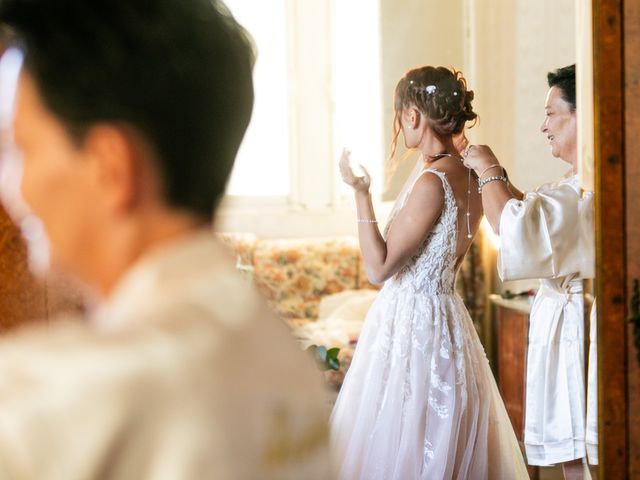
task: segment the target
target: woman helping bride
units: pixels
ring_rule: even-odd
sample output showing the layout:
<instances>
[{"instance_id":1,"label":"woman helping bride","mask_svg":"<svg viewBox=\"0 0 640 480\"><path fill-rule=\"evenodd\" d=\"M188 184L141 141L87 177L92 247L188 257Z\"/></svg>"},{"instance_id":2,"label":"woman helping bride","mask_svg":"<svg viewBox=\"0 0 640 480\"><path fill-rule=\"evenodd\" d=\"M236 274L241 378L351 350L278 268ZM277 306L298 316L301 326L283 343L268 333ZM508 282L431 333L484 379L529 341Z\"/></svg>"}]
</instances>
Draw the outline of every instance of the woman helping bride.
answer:
<instances>
[{"instance_id":1,"label":"woman helping bride","mask_svg":"<svg viewBox=\"0 0 640 480\"><path fill-rule=\"evenodd\" d=\"M384 284L367 315L353 359L331 416L333 452L341 479L507 479L528 478L522 455L480 342L465 306L454 290L456 272L476 233L483 213L476 177L466 168L454 143L454 137L462 134L466 123L476 118L471 103L473 96L461 74L442 67L427 66L409 71L399 82L395 91L394 151L398 135L402 133L406 147L419 149L422 154L416 174L410 178L397 201L384 234L379 231L369 193L370 175L356 176L349 165L349 153L345 151L340 161L340 168L344 181L354 189L357 208L360 246L370 281Z\"/></svg>"}]
</instances>

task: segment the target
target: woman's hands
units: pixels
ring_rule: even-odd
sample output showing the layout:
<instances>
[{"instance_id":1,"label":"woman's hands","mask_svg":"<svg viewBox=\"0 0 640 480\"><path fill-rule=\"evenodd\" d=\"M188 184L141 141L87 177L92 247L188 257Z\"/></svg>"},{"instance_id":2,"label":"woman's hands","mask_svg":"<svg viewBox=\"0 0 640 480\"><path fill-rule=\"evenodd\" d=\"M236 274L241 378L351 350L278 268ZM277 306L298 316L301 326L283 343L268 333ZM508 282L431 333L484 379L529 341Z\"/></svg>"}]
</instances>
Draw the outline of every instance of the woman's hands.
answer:
<instances>
[{"instance_id":1,"label":"woman's hands","mask_svg":"<svg viewBox=\"0 0 640 480\"><path fill-rule=\"evenodd\" d=\"M473 169L477 172L481 172L491 166L495 165L499 165L499 161L488 145L469 145L463 154L463 160L466 167Z\"/></svg>"},{"instance_id":2,"label":"woman's hands","mask_svg":"<svg viewBox=\"0 0 640 480\"><path fill-rule=\"evenodd\" d=\"M353 188L357 192L368 192L371 184L371 177L365 168L361 164L360 167L365 175L361 176L356 176L351 168L349 158L351 152L345 148L342 153L339 163L339 167L342 179L345 183Z\"/></svg>"},{"instance_id":3,"label":"woman's hands","mask_svg":"<svg viewBox=\"0 0 640 480\"><path fill-rule=\"evenodd\" d=\"M486 145L469 145L463 155L463 159L465 166L475 170L478 174L480 180L479 185L481 189L484 213L494 232L499 236L500 221L503 210L508 201L514 198L522 200L523 194L510 183L506 177L506 172L500 164L498 160L490 148ZM485 182L489 179L489 183Z\"/></svg>"}]
</instances>

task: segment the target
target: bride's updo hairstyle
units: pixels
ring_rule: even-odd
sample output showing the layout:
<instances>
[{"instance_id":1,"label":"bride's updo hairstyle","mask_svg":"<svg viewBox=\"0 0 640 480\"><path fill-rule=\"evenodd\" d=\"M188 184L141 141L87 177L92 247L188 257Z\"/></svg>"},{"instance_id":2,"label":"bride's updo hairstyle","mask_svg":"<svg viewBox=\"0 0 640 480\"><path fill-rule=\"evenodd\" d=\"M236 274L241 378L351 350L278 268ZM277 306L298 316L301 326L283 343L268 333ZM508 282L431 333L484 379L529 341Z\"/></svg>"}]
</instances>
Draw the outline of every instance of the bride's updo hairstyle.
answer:
<instances>
[{"instance_id":1,"label":"bride's updo hairstyle","mask_svg":"<svg viewBox=\"0 0 640 480\"><path fill-rule=\"evenodd\" d=\"M393 129L390 158L393 162L397 145L397 140L401 130L400 118L403 110L409 108L416 108L426 117L429 127L439 136L455 136L462 133L466 122L477 120L477 115L473 110L471 103L474 97L473 91L467 89L466 81L461 72L442 67L425 66L408 71L398 83L395 90L394 101L395 115Z\"/></svg>"}]
</instances>

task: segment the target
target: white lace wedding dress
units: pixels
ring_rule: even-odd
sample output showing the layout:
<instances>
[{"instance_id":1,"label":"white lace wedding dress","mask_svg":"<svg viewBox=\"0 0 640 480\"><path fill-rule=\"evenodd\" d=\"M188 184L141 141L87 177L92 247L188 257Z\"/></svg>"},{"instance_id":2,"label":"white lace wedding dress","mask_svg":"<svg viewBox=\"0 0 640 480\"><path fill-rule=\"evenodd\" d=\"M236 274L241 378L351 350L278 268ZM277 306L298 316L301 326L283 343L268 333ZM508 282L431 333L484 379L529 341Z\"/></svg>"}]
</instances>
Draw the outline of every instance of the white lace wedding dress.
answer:
<instances>
[{"instance_id":1,"label":"white lace wedding dress","mask_svg":"<svg viewBox=\"0 0 640 480\"><path fill-rule=\"evenodd\" d=\"M444 173L430 168L443 182L445 197L443 212L425 241L409 262L385 284L368 312L353 359L331 416L332 447L341 479L385 480L442 479L508 479L529 478L515 435L498 391L482 346L464 304L454 289L456 271L457 209L453 192ZM400 209L408 197L410 188L400 199Z\"/></svg>"}]
</instances>

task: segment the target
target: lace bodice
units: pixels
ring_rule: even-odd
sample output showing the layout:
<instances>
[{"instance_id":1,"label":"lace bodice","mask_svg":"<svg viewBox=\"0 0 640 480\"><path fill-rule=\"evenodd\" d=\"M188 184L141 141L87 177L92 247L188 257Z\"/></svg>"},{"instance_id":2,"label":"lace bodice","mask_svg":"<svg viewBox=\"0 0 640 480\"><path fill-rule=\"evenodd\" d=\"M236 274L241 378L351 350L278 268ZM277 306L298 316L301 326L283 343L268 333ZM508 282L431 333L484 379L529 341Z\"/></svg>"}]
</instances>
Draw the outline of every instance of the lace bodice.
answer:
<instances>
[{"instance_id":1,"label":"lace bodice","mask_svg":"<svg viewBox=\"0 0 640 480\"><path fill-rule=\"evenodd\" d=\"M453 294L455 287L457 234L457 222L458 210L453 192L444 172L432 168L423 170L416 180L422 175L429 173L437 175L442 180L445 200L442 212L432 229L416 252L410 259L392 278L387 281L388 288L400 287L409 288L415 293L440 294ZM404 207L412 190L410 187L399 201L399 205L390 218L384 232L385 239L389 229L398 211Z\"/></svg>"}]
</instances>

